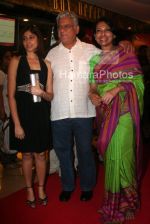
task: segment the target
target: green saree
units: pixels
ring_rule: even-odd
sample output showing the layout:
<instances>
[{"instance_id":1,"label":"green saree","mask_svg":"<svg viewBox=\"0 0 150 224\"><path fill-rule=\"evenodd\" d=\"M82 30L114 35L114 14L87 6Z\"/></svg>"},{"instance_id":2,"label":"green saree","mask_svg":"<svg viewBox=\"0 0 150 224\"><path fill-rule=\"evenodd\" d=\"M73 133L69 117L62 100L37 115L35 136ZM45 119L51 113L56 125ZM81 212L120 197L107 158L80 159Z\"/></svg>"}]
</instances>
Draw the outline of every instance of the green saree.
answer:
<instances>
[{"instance_id":1,"label":"green saree","mask_svg":"<svg viewBox=\"0 0 150 224\"><path fill-rule=\"evenodd\" d=\"M108 115L100 119L102 123L97 122L99 127L100 137L101 138L98 144L98 149L104 158L105 172L105 194L103 204L100 211L101 211L103 222L121 222L125 220L127 212L131 212L135 214L136 211L139 206L138 185L138 172L137 165L139 168L140 153L140 147L137 147L137 134L136 129L138 129L140 119L136 118L142 113L143 107L143 94L144 90L143 79L138 63L134 55L127 56L122 50L118 50L113 57L120 55L119 56L118 64L114 63L101 64L102 55L95 55L90 61L90 84L96 84L98 93L101 97L108 91L120 84L125 86L125 91L119 93L116 99L111 103ZM112 78L112 74L117 71L117 72L132 71L134 68L133 76ZM111 71L111 77L104 75L110 73L103 73L103 76L98 75L100 70L106 71ZM111 112L114 107L114 119ZM97 112L97 121L101 115ZM110 133L111 126L113 127L111 134ZM105 142L104 146L102 149L103 142ZM97 111L101 109L96 107ZM137 68L135 73L135 67ZM104 127L106 123L106 129ZM108 137L109 133L111 137ZM107 124L107 119L109 123Z\"/></svg>"}]
</instances>

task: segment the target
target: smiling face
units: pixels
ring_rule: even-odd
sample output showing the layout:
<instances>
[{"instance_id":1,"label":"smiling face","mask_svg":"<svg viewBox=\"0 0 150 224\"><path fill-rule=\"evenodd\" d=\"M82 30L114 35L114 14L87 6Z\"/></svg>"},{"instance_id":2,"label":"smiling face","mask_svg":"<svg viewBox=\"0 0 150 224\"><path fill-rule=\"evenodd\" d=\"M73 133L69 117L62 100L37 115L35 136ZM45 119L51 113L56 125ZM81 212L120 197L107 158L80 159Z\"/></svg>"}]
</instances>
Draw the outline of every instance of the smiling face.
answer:
<instances>
[{"instance_id":1,"label":"smiling face","mask_svg":"<svg viewBox=\"0 0 150 224\"><path fill-rule=\"evenodd\" d=\"M75 24L74 23L73 19L70 19L72 18L65 16L67 17L60 18L58 22L58 34L59 38L62 43L66 48L70 48L75 44L76 40L76 35L78 34L79 30L79 26Z\"/></svg>"},{"instance_id":2,"label":"smiling face","mask_svg":"<svg viewBox=\"0 0 150 224\"><path fill-rule=\"evenodd\" d=\"M38 46L38 39L36 35L30 31L26 31L23 35L23 45L24 47L27 52L35 52Z\"/></svg>"},{"instance_id":3,"label":"smiling face","mask_svg":"<svg viewBox=\"0 0 150 224\"><path fill-rule=\"evenodd\" d=\"M113 41L115 37L116 36L112 33L111 28L111 27L105 22L102 21L98 23L96 27L96 29L95 38L97 42L101 47L103 49L107 50L111 49L113 45Z\"/></svg>"}]
</instances>

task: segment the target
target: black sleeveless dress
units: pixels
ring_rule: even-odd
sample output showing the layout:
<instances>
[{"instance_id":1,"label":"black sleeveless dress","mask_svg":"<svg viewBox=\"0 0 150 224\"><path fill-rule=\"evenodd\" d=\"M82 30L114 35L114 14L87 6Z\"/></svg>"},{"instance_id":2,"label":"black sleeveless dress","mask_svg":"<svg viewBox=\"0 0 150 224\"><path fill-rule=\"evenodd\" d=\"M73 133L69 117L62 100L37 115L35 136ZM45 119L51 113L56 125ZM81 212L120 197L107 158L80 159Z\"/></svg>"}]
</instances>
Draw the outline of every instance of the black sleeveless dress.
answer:
<instances>
[{"instance_id":1,"label":"black sleeveless dress","mask_svg":"<svg viewBox=\"0 0 150 224\"><path fill-rule=\"evenodd\" d=\"M20 152L35 152L39 153L49 149L50 145L50 110L49 103L43 99L39 102L34 103L32 94L26 91L17 91L18 86L22 86L30 84L30 73L39 73L39 78L40 84L42 84L45 90L46 87L47 75L48 70L45 62L41 59L39 59L40 63L41 71L30 70L30 68L26 56L22 56L20 59L17 71L16 86L16 95L15 95L18 113L21 124L25 132L25 138L22 140L17 139L14 134L14 126L11 116L10 119L10 147L12 150L16 150Z\"/></svg>"}]
</instances>

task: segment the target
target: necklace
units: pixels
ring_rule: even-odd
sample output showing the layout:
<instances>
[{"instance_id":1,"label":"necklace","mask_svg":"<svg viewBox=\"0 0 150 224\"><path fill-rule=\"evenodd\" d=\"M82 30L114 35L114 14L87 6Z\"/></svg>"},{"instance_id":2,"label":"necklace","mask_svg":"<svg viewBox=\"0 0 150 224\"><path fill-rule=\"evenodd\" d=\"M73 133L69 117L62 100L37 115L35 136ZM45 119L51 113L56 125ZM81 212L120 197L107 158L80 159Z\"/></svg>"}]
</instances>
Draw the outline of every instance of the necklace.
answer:
<instances>
[{"instance_id":1,"label":"necklace","mask_svg":"<svg viewBox=\"0 0 150 224\"><path fill-rule=\"evenodd\" d=\"M116 46L112 46L112 48L108 50L102 50L102 55L113 54L116 52L117 48Z\"/></svg>"},{"instance_id":2,"label":"necklace","mask_svg":"<svg viewBox=\"0 0 150 224\"><path fill-rule=\"evenodd\" d=\"M105 51L102 51L101 56L102 54L101 63L104 64L108 64L113 62L112 61L112 60L116 54L118 50L117 47L113 47L112 49L108 51L109 50ZM116 61L112 63L119 63L118 62L118 59L117 62Z\"/></svg>"}]
</instances>

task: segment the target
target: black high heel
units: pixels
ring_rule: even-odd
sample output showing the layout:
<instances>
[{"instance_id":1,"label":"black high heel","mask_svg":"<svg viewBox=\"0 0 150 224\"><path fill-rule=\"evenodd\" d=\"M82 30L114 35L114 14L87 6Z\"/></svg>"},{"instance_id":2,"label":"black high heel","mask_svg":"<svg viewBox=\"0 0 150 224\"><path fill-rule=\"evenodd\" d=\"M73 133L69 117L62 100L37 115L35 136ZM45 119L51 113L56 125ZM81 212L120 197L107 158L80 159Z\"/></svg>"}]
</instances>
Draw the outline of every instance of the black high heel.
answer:
<instances>
[{"instance_id":1,"label":"black high heel","mask_svg":"<svg viewBox=\"0 0 150 224\"><path fill-rule=\"evenodd\" d=\"M29 200L26 200L26 203L29 207L34 208L36 207L36 200L34 199L33 201Z\"/></svg>"},{"instance_id":2,"label":"black high heel","mask_svg":"<svg viewBox=\"0 0 150 224\"><path fill-rule=\"evenodd\" d=\"M42 199L43 198L39 198L38 201L40 205L46 206L48 203L48 197L46 195L46 197Z\"/></svg>"},{"instance_id":3,"label":"black high heel","mask_svg":"<svg viewBox=\"0 0 150 224\"><path fill-rule=\"evenodd\" d=\"M31 201L32 200L27 199L26 202L26 203L29 207L34 208L36 207L36 200L35 199ZM32 187L28 186L27 185L26 189L32 189Z\"/></svg>"},{"instance_id":4,"label":"black high heel","mask_svg":"<svg viewBox=\"0 0 150 224\"><path fill-rule=\"evenodd\" d=\"M40 196L38 200L39 205L41 205L46 206L48 203L48 199L47 194L44 198L40 198ZM45 187L42 185L38 185L38 187Z\"/></svg>"}]
</instances>

